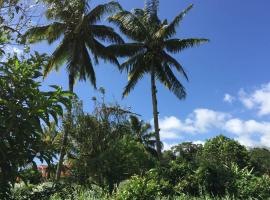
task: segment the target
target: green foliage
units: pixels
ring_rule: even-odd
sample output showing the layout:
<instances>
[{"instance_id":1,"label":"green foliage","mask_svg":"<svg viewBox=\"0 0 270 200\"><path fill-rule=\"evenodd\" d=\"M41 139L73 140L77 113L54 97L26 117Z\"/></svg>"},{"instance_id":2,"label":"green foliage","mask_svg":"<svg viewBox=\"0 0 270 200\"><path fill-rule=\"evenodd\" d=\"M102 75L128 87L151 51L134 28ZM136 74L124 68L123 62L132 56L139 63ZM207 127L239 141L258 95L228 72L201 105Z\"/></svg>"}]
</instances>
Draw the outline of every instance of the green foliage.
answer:
<instances>
[{"instance_id":1,"label":"green foliage","mask_svg":"<svg viewBox=\"0 0 270 200\"><path fill-rule=\"evenodd\" d=\"M234 193L235 197L237 197L240 199L247 199L251 197L254 198L260 199L262 200L270 198L270 177L268 176L261 176L259 177L254 175L251 170L246 169L248 168L240 169L237 165L233 165L231 169L234 175L234 187L236 188L236 192Z\"/></svg>"},{"instance_id":2,"label":"green foliage","mask_svg":"<svg viewBox=\"0 0 270 200\"><path fill-rule=\"evenodd\" d=\"M96 199L99 200L103 199L107 199L107 192L99 187L94 185L88 186L90 187L85 187L78 185L77 185L70 183L62 183L54 184L51 182L47 182L37 185L16 185L14 189L12 195L13 193L12 199L17 200L73 200L88 200L86 199L92 200Z\"/></svg>"},{"instance_id":3,"label":"green foliage","mask_svg":"<svg viewBox=\"0 0 270 200\"><path fill-rule=\"evenodd\" d=\"M148 170L155 166L155 161L153 157L145 150L143 145L135 141L130 137L127 136L115 142L115 144L101 155L102 164L100 167L102 168L104 176L105 176L110 186L117 184L133 175L138 174L142 174Z\"/></svg>"},{"instance_id":4,"label":"green foliage","mask_svg":"<svg viewBox=\"0 0 270 200\"><path fill-rule=\"evenodd\" d=\"M0 195L5 196L10 187L11 184L14 184L18 175L18 169L23 167L32 162L35 157L40 159L53 157L47 152L41 151L40 147L42 144L42 124L49 125L51 119L57 122L59 116L63 115L63 105L69 107L70 105L68 97L72 94L62 91L58 86L52 86L54 90L45 92L39 91L40 83L36 80L42 75L39 71L41 67L45 64L45 56L36 54L29 59L24 60L20 60L16 57L10 58L7 61L0 64L0 114L1 112L0 119L0 153L1 157L0 162Z\"/></svg>"},{"instance_id":5,"label":"green foliage","mask_svg":"<svg viewBox=\"0 0 270 200\"><path fill-rule=\"evenodd\" d=\"M203 148L204 147L200 144L194 144L191 142L186 142L182 143L173 147L172 148L172 153L173 153L175 157L180 158L188 162L193 162L195 164L196 161L197 163L198 156L201 152Z\"/></svg>"},{"instance_id":6,"label":"green foliage","mask_svg":"<svg viewBox=\"0 0 270 200\"><path fill-rule=\"evenodd\" d=\"M41 183L42 177L41 171L40 173L36 168L32 167L33 168L28 168L21 171L20 172L20 178L25 182L31 184L37 184Z\"/></svg>"},{"instance_id":7,"label":"green foliage","mask_svg":"<svg viewBox=\"0 0 270 200\"><path fill-rule=\"evenodd\" d=\"M35 199L44 200L49 200L52 195L56 194L63 199L68 196L73 194L74 189L72 185L60 184L54 184L51 182L46 182L41 184L35 185L22 185L16 186L13 190L13 199L16 200L37 200Z\"/></svg>"},{"instance_id":8,"label":"green foliage","mask_svg":"<svg viewBox=\"0 0 270 200\"><path fill-rule=\"evenodd\" d=\"M249 165L249 155L247 149L236 141L228 138L222 135L218 136L216 136L216 137L207 141L206 142L203 149L202 154L201 156L204 161L219 165L222 164L228 166L232 163L235 163L241 167L245 167Z\"/></svg>"},{"instance_id":9,"label":"green foliage","mask_svg":"<svg viewBox=\"0 0 270 200\"><path fill-rule=\"evenodd\" d=\"M154 132L150 132L151 126L150 124L146 123L142 120L138 120L140 119L134 115L131 115L130 118L130 123L131 133L134 139L140 143L144 146L146 150L154 156L157 157L157 153L155 148L156 146L155 134Z\"/></svg>"},{"instance_id":10,"label":"green foliage","mask_svg":"<svg viewBox=\"0 0 270 200\"><path fill-rule=\"evenodd\" d=\"M121 184L115 194L114 200L129 200L131 199L134 200L155 200L160 194L161 193L159 185L157 181L158 180L150 179L149 179L145 177L135 176L130 179L122 183Z\"/></svg>"},{"instance_id":11,"label":"green foliage","mask_svg":"<svg viewBox=\"0 0 270 200\"><path fill-rule=\"evenodd\" d=\"M200 186L204 191L204 192L219 196L225 195L228 191L231 195L232 190L234 190L234 186L233 188L232 186L234 180L234 177L232 172L229 168L222 164L217 165L216 163L204 162L206 163L202 163L200 167L196 170L195 176L197 181Z\"/></svg>"},{"instance_id":12,"label":"green foliage","mask_svg":"<svg viewBox=\"0 0 270 200\"><path fill-rule=\"evenodd\" d=\"M250 159L251 164L254 169L254 173L258 174L259 175L267 174L270 175L270 152L268 149L262 148L254 148L249 151Z\"/></svg>"},{"instance_id":13,"label":"green foliage","mask_svg":"<svg viewBox=\"0 0 270 200\"><path fill-rule=\"evenodd\" d=\"M155 160L152 155L148 153L146 147L135 139L131 133L130 126L128 119L129 112L117 106L108 106L103 103L95 109L95 115L84 114L78 107L74 106L73 116L74 124L73 128L71 132L70 144L71 151L70 160L72 164L73 175L82 183L86 183L93 182L104 187L108 186L110 191L112 191L115 185L135 174L140 174L155 166Z\"/></svg>"}]
</instances>

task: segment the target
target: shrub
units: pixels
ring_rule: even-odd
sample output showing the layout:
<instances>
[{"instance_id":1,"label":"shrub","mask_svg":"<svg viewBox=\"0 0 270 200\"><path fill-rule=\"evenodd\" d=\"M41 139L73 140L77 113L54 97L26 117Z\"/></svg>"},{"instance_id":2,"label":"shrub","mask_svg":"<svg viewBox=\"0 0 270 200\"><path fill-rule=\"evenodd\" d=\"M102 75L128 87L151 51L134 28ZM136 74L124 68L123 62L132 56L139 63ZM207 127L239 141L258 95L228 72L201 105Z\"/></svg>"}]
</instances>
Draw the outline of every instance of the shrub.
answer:
<instances>
[{"instance_id":1,"label":"shrub","mask_svg":"<svg viewBox=\"0 0 270 200\"><path fill-rule=\"evenodd\" d=\"M232 170L234 174L234 188L236 188L236 191L235 196L241 199L247 199L251 197L253 198L265 200L263 199L269 199L270 197L270 177L268 176L259 176L261 177L255 176L252 172L252 170L248 170L247 168L241 169L236 165L232 165Z\"/></svg>"},{"instance_id":2,"label":"shrub","mask_svg":"<svg viewBox=\"0 0 270 200\"><path fill-rule=\"evenodd\" d=\"M16 187L15 188L13 191L13 199L18 200L47 200L53 195L57 193L62 197L66 196L68 194L72 194L73 189L72 186L65 185L63 184L59 184L55 185L51 182L47 182L37 185L30 185L32 184L26 185L20 185Z\"/></svg>"},{"instance_id":3,"label":"shrub","mask_svg":"<svg viewBox=\"0 0 270 200\"><path fill-rule=\"evenodd\" d=\"M64 191L58 192L52 196L51 196L50 200L104 200L108 199L108 193L99 187L94 185L91 186L91 188L86 188L78 185L73 188L73 191Z\"/></svg>"},{"instance_id":4,"label":"shrub","mask_svg":"<svg viewBox=\"0 0 270 200\"><path fill-rule=\"evenodd\" d=\"M115 200L155 200L161 193L160 186L156 180L152 179L148 179L147 177L134 176L128 180L123 182L120 184L118 189L114 196Z\"/></svg>"}]
</instances>

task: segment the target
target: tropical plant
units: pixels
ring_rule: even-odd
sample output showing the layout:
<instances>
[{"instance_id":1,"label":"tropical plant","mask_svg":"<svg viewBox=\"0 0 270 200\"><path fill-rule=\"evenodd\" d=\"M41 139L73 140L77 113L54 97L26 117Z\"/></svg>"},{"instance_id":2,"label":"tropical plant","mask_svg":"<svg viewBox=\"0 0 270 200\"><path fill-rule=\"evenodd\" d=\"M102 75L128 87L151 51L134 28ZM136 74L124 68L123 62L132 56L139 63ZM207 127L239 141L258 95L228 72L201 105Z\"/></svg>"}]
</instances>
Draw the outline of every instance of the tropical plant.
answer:
<instances>
[{"instance_id":1,"label":"tropical plant","mask_svg":"<svg viewBox=\"0 0 270 200\"><path fill-rule=\"evenodd\" d=\"M70 105L69 98L72 95L68 92L63 91L58 86L52 86L54 91L48 91L46 92L40 91L40 82L36 81L43 75L40 72L41 66L46 64L44 55L42 56L37 54L29 59L24 60L20 60L16 57L8 58L7 62L0 62L0 114L0 158L0 198L4 200L11 185L15 184L16 178L20 176L19 169L23 168L30 163L33 163L35 158L42 160L46 157L51 156L45 152L42 152L40 148L43 144L42 137L43 132L42 125L50 125L50 119L53 119L57 123L58 119L63 113L63 105L65 105L68 109Z\"/></svg>"},{"instance_id":2,"label":"tropical plant","mask_svg":"<svg viewBox=\"0 0 270 200\"><path fill-rule=\"evenodd\" d=\"M61 148L61 145L62 131L60 131L55 122L52 122L49 124L50 125L43 128L43 133L42 138L43 144L44 145L40 146L40 150L48 155L53 155L53 157L47 156L48 157L44 157L44 159L48 167L47 168L47 177L45 178L49 179L51 178L54 173L55 175L56 169L55 164L53 164L53 159L57 159L57 156L56 156Z\"/></svg>"},{"instance_id":3,"label":"tropical plant","mask_svg":"<svg viewBox=\"0 0 270 200\"><path fill-rule=\"evenodd\" d=\"M77 78L81 80L89 79L92 85L96 88L96 78L94 70L93 63L89 54L89 50L92 53L95 63L98 63L100 58L114 64L119 65L118 61L112 53L106 49L104 45L100 41L123 44L122 38L110 27L103 25L97 25L97 23L104 15L120 9L120 5L115 2L111 2L99 5L91 10L87 0L78 0L72 1L66 0L62 1L54 0L44 0L48 4L47 17L50 20L55 20L51 24L39 27L35 27L27 31L24 36L30 43L38 42L42 40L47 40L50 45L62 37L61 43L52 54L49 64L44 68L45 76L53 69L58 70L65 62L69 77L69 90L73 92L74 83ZM68 135L68 130L63 135L63 144L60 152L59 163L56 178L58 180L60 176L62 164L64 158Z\"/></svg>"},{"instance_id":4,"label":"tropical plant","mask_svg":"<svg viewBox=\"0 0 270 200\"><path fill-rule=\"evenodd\" d=\"M167 20L161 21L159 20L157 15L158 3L149 1L151 3L147 3L145 9L136 9L131 12L125 11L123 10L116 14L108 18L108 21L118 26L121 32L134 42L123 44L110 46L107 48L120 57L128 57L128 60L121 65L120 70L123 71L125 70L129 73L128 78L128 83L124 89L123 96L127 96L141 78L146 74L150 74L151 78L152 103L153 107L154 124L158 157L161 157L161 152L162 146L160 140L158 119L157 96L156 80L159 80L163 84L180 99L185 98L186 94L184 87L176 77L173 71L174 67L179 72L187 79L188 78L181 64L168 53L179 53L185 49L199 45L208 41L207 39L196 39L192 38L188 39L171 38L176 34L176 29L185 15L193 6L190 6L182 12L169 24Z\"/></svg>"},{"instance_id":5,"label":"tropical plant","mask_svg":"<svg viewBox=\"0 0 270 200\"><path fill-rule=\"evenodd\" d=\"M157 156L157 152L155 148L156 147L156 143L155 136L154 132L151 132L151 126L149 123L145 123L143 120L139 120L139 118L133 115L131 115L130 118L131 131L133 136L135 139L135 140L144 145L145 149L150 153L155 156Z\"/></svg>"},{"instance_id":6,"label":"tropical plant","mask_svg":"<svg viewBox=\"0 0 270 200\"><path fill-rule=\"evenodd\" d=\"M152 155L147 152L143 145L136 141L131 133L130 126L128 119L129 113L120 107L105 104L105 102L99 103L95 100L96 108L93 116L83 112L81 105L79 104L73 106L73 115L74 125L71 131L69 142L71 143L70 148L71 155L69 156L72 167L72 174L79 183L83 184L94 183L104 187L108 187L111 192L116 184L135 174L140 174L155 166L155 160Z\"/></svg>"}]
</instances>

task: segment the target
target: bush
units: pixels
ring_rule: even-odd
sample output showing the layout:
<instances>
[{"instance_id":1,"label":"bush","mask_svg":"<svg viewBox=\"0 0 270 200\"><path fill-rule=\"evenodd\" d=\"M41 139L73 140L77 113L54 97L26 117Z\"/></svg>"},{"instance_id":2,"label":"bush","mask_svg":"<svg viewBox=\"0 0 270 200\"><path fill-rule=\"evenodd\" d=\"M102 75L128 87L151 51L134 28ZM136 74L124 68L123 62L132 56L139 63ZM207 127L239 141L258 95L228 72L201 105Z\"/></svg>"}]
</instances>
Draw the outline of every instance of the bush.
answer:
<instances>
[{"instance_id":1,"label":"bush","mask_svg":"<svg viewBox=\"0 0 270 200\"><path fill-rule=\"evenodd\" d=\"M156 180L152 179L148 179L147 177L134 176L128 180L123 182L120 184L118 189L114 196L115 200L155 200L161 193L160 186Z\"/></svg>"},{"instance_id":2,"label":"bush","mask_svg":"<svg viewBox=\"0 0 270 200\"><path fill-rule=\"evenodd\" d=\"M247 199L251 197L253 198L265 200L263 199L269 199L270 197L270 177L268 176L262 176L258 177L251 173L253 172L247 169L248 168L241 169L236 165L232 165L232 170L234 174L234 188L236 188L236 192L234 195L239 198L242 199Z\"/></svg>"},{"instance_id":3,"label":"bush","mask_svg":"<svg viewBox=\"0 0 270 200\"><path fill-rule=\"evenodd\" d=\"M13 199L18 200L47 200L53 195L57 193L62 197L65 197L67 194L72 193L73 189L72 186L65 185L63 184L59 184L55 185L51 182L47 182L37 185L30 185L32 184L26 185L22 184L15 187L13 191Z\"/></svg>"},{"instance_id":4,"label":"bush","mask_svg":"<svg viewBox=\"0 0 270 200\"><path fill-rule=\"evenodd\" d=\"M204 162L206 163L202 163L200 167L196 170L195 174L195 178L200 186L204 193L212 194L216 196L223 196L227 193L233 193L235 189L231 186L233 186L234 178L233 172L229 168L224 165L221 164L219 165L208 162Z\"/></svg>"},{"instance_id":5,"label":"bush","mask_svg":"<svg viewBox=\"0 0 270 200\"><path fill-rule=\"evenodd\" d=\"M91 188L87 188L76 185L73 189L73 191L67 191L69 192L63 191L59 192L53 195L50 199L51 200L104 200L108 199L108 193L99 187L94 185L91 186Z\"/></svg>"}]
</instances>

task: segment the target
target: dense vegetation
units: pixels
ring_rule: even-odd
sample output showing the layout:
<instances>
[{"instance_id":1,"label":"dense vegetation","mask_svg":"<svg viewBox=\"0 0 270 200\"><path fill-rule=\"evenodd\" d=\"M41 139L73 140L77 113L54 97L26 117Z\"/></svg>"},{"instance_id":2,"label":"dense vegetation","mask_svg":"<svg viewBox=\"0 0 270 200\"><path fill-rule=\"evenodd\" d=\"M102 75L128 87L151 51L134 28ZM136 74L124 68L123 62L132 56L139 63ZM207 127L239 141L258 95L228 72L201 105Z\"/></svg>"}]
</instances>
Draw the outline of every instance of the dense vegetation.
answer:
<instances>
[{"instance_id":1,"label":"dense vegetation","mask_svg":"<svg viewBox=\"0 0 270 200\"><path fill-rule=\"evenodd\" d=\"M33 5L28 5L26 1L12 0L8 1L0 1L0 115L0 199L29 200L90 199L133 200L171 199L270 199L270 150L263 148L248 149L236 141L221 135L206 141L204 145L185 142L163 151L159 133L157 95L157 79L180 99L187 97L185 89L174 73L174 69L188 79L182 65L170 55L209 41L206 39L185 39L173 38L177 31L177 26L192 7L192 5L176 16L172 23L158 18L158 1L147 0L144 9L135 9L131 12L124 10L119 3L115 2L99 5L93 8L88 0L49 0L37 1L34 6L46 8L47 25L32 27L28 26L33 16L26 11ZM99 88L100 97L93 97L94 104L93 113L88 113L83 110L83 103L77 97L73 90L75 80L89 80L96 89L96 78L94 67L100 60L107 61L117 66L120 72L128 71L129 79L122 96L127 96L145 74L150 76L153 109L154 127L140 119L139 115L116 103L107 103L105 88ZM45 91L41 90L42 80L53 70L62 66L66 66L69 79L69 91L64 91L58 86L54 85ZM30 44L42 41L47 40L49 44L56 42L60 43L51 56L38 54ZM5 52L5 47L15 44L25 46L22 55ZM37 162L47 164L45 173L38 170ZM126 43L117 32L117 28L128 39ZM105 15L109 17L106 25L100 23ZM127 57L123 64L118 62L117 57ZM117 25L115 30L107 24Z\"/></svg>"}]
</instances>

